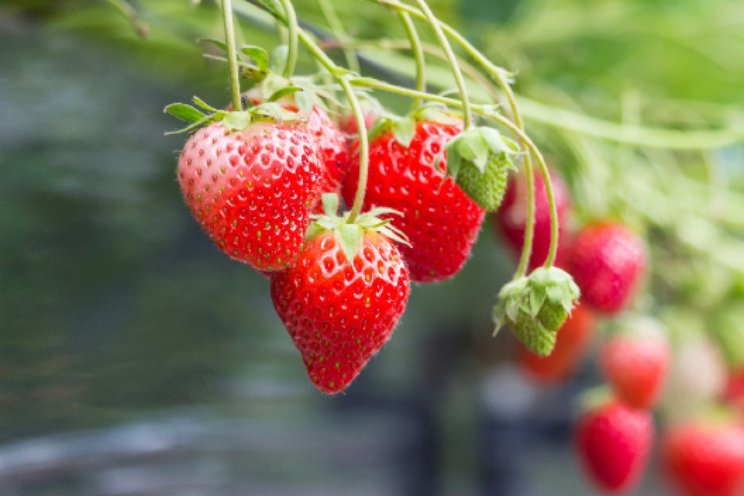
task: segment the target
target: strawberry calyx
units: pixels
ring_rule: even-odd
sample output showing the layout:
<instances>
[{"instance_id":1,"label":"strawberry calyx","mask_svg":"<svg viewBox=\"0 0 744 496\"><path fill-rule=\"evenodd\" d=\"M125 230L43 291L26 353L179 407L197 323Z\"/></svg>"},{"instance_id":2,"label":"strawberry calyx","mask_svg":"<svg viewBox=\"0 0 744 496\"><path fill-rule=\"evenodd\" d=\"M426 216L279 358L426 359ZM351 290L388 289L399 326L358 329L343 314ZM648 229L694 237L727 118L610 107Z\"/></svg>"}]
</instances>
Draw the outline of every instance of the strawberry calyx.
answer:
<instances>
[{"instance_id":1,"label":"strawberry calyx","mask_svg":"<svg viewBox=\"0 0 744 496\"><path fill-rule=\"evenodd\" d=\"M557 332L570 314L580 295L580 290L568 273L553 266L548 268L542 267L534 271L528 276L522 276L505 285L499 293L498 300L493 310L493 317L495 325L494 336L504 324L508 324L519 340L532 352L541 356L548 356L555 346Z\"/></svg>"},{"instance_id":2,"label":"strawberry calyx","mask_svg":"<svg viewBox=\"0 0 744 496\"><path fill-rule=\"evenodd\" d=\"M280 122L304 120L306 116L302 113L290 111L284 108L275 101L270 101L239 111L218 109L208 104L198 97L193 96L194 105L182 103L172 103L165 107L164 112L169 114L181 120L189 123L186 127L166 133L166 135L186 133L190 132L202 126L206 126L215 122L223 122L226 128L232 131L244 130L250 125L257 122Z\"/></svg>"},{"instance_id":3,"label":"strawberry calyx","mask_svg":"<svg viewBox=\"0 0 744 496\"><path fill-rule=\"evenodd\" d=\"M338 196L334 193L327 193L322 195L323 214L315 214L311 216L313 220L307 229L305 238L308 240L322 233L333 232L342 249L348 261L352 261L361 247L365 232L377 232L397 243L409 245L406 235L392 224L390 219L380 217L384 215L403 215L399 211L385 207L376 207L357 216L352 223L348 221L350 212L346 212L339 216L337 213L339 204Z\"/></svg>"},{"instance_id":4,"label":"strawberry calyx","mask_svg":"<svg viewBox=\"0 0 744 496\"><path fill-rule=\"evenodd\" d=\"M369 139L372 140L385 132L391 132L398 143L404 147L408 148L415 134L417 122L423 121L436 122L449 125L453 125L461 123L461 119L443 107L436 105L425 105L408 114L401 116L388 112L380 112L378 118L368 132Z\"/></svg>"},{"instance_id":5,"label":"strawberry calyx","mask_svg":"<svg viewBox=\"0 0 744 496\"><path fill-rule=\"evenodd\" d=\"M520 152L519 147L515 142L501 135L498 130L491 127L482 126L469 129L464 131L449 141L446 147L447 157L447 166L444 177L452 177L468 196L481 206L484 210L493 211L497 210L501 203L506 189L508 172L515 168L512 157Z\"/></svg>"}]
</instances>

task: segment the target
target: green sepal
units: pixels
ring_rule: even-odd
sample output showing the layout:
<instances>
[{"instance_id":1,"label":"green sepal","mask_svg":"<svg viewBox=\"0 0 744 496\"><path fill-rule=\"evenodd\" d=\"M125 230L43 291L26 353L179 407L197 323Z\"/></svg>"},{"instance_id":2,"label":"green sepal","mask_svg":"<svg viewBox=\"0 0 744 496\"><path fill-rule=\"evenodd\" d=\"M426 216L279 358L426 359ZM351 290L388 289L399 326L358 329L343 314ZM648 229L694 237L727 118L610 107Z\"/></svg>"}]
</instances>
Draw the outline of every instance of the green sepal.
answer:
<instances>
[{"instance_id":1,"label":"green sepal","mask_svg":"<svg viewBox=\"0 0 744 496\"><path fill-rule=\"evenodd\" d=\"M246 128L250 124L252 120L252 114L247 111L234 111L228 113L224 116L222 120L224 124L229 130L233 131Z\"/></svg>"},{"instance_id":2,"label":"green sepal","mask_svg":"<svg viewBox=\"0 0 744 496\"><path fill-rule=\"evenodd\" d=\"M334 193L327 193L322 195L322 202L324 214L316 214L312 216L313 221L307 229L305 238L310 239L324 232L333 232L343 251L348 261L352 261L358 252L365 232L370 231L378 232L397 243L409 245L407 238L404 233L392 225L390 219L379 217L383 215L403 215L399 211L385 207L378 207L361 214L352 222L348 222L350 212L346 212L342 215L336 214L339 203L338 196Z\"/></svg>"},{"instance_id":3,"label":"green sepal","mask_svg":"<svg viewBox=\"0 0 744 496\"><path fill-rule=\"evenodd\" d=\"M340 223L335 231L336 236L341 245L343 251L346 257L349 262L353 261L361 245L363 237L363 231L361 226L357 224L344 223Z\"/></svg>"},{"instance_id":4,"label":"green sepal","mask_svg":"<svg viewBox=\"0 0 744 496\"><path fill-rule=\"evenodd\" d=\"M391 131L398 143L407 148L410 144L414 136L416 127L416 122L410 117L404 117L392 123L391 127Z\"/></svg>"},{"instance_id":5,"label":"green sepal","mask_svg":"<svg viewBox=\"0 0 744 496\"><path fill-rule=\"evenodd\" d=\"M164 112L169 114L183 121L191 123L197 122L203 119L205 115L191 105L182 103L173 103L165 106Z\"/></svg>"},{"instance_id":6,"label":"green sepal","mask_svg":"<svg viewBox=\"0 0 744 496\"><path fill-rule=\"evenodd\" d=\"M269 56L265 49L258 46L250 45L245 45L241 47L240 52L248 57L254 61L259 71L264 72L268 72L270 65Z\"/></svg>"},{"instance_id":7,"label":"green sepal","mask_svg":"<svg viewBox=\"0 0 744 496\"><path fill-rule=\"evenodd\" d=\"M497 210L501 203L506 187L509 171L515 168L511 157L518 151L514 142L501 136L497 130L487 127L476 127L463 132L448 142L446 147L447 159L447 165L445 177L452 177L465 193L482 208L488 211Z\"/></svg>"},{"instance_id":8,"label":"green sepal","mask_svg":"<svg viewBox=\"0 0 744 496\"><path fill-rule=\"evenodd\" d=\"M164 133L167 135L187 133L201 126L210 124L214 122L224 122L225 127L232 131L246 129L251 123L268 121L277 122L300 120L306 118L302 114L286 110L276 102L268 102L240 111L229 111L217 109L195 96L193 100L196 106L182 103L168 104L163 111L170 114L179 119L189 123L187 127Z\"/></svg>"},{"instance_id":9,"label":"green sepal","mask_svg":"<svg viewBox=\"0 0 744 496\"><path fill-rule=\"evenodd\" d=\"M304 90L300 87L296 86L285 86L273 92L266 100L268 102L277 102L282 98L286 96L293 95L299 92L301 92Z\"/></svg>"},{"instance_id":10,"label":"green sepal","mask_svg":"<svg viewBox=\"0 0 744 496\"><path fill-rule=\"evenodd\" d=\"M542 268L536 270L526 277L521 277L505 285L500 292L493 310L493 318L496 325L495 335L503 324L508 324L518 338L531 352L545 357L551 353L555 344L556 334L571 312L580 295L579 289L569 274L557 267Z\"/></svg>"},{"instance_id":11,"label":"green sepal","mask_svg":"<svg viewBox=\"0 0 744 496\"><path fill-rule=\"evenodd\" d=\"M385 132L390 131L398 143L402 146L407 148L410 144L415 134L416 128L416 120L410 116L396 116L389 113L378 118L372 127L368 130L368 139L373 140Z\"/></svg>"}]
</instances>

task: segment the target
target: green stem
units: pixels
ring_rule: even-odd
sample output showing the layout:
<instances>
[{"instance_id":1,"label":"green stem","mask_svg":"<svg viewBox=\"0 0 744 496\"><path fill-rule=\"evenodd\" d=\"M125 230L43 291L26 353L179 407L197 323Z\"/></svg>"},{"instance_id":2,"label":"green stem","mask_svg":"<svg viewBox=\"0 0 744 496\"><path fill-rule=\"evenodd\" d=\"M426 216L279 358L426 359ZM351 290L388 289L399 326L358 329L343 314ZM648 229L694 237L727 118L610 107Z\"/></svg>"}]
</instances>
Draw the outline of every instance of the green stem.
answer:
<instances>
[{"instance_id":1,"label":"green stem","mask_svg":"<svg viewBox=\"0 0 744 496\"><path fill-rule=\"evenodd\" d=\"M291 0L279 0L285 14L285 21L288 31L288 38L287 43L288 49L287 58L283 72L283 76L288 79L293 75L296 66L298 50L298 31L299 27L295 10Z\"/></svg>"},{"instance_id":2,"label":"green stem","mask_svg":"<svg viewBox=\"0 0 744 496\"><path fill-rule=\"evenodd\" d=\"M416 89L425 93L426 89L425 61L422 44L415 26L409 14L404 12L399 11L398 15L405 29L414 58L416 66ZM412 106L415 111L420 105L421 99L414 99Z\"/></svg>"},{"instance_id":3,"label":"green stem","mask_svg":"<svg viewBox=\"0 0 744 496\"><path fill-rule=\"evenodd\" d=\"M354 223L363 206L367 183L368 174L369 146L365 119L358 99L350 83L350 79L343 69L335 64L304 30L299 30L298 35L299 39L312 55L334 78L339 84L348 100L358 128L359 152L360 161L359 168L359 175L355 197L347 222Z\"/></svg>"},{"instance_id":4,"label":"green stem","mask_svg":"<svg viewBox=\"0 0 744 496\"><path fill-rule=\"evenodd\" d=\"M222 15L224 23L225 38L225 42L227 49L227 57L230 76L232 103L233 109L237 111L241 111L242 107L237 58L233 17L233 13L231 0L222 0L221 5Z\"/></svg>"},{"instance_id":5,"label":"green stem","mask_svg":"<svg viewBox=\"0 0 744 496\"><path fill-rule=\"evenodd\" d=\"M330 0L318 0L318 3L328 24L336 39L345 44L349 40L349 36L337 14ZM344 54L348 67L354 72L358 74L361 73L359 62L353 50L344 49Z\"/></svg>"},{"instance_id":6,"label":"green stem","mask_svg":"<svg viewBox=\"0 0 744 496\"><path fill-rule=\"evenodd\" d=\"M417 0L421 11L434 32L438 40L440 45L445 53L458 89L462 103L464 128L469 129L472 125L472 112L468 94L464 79L456 57L448 40L443 31L441 23L434 15L425 0Z\"/></svg>"},{"instance_id":7,"label":"green stem","mask_svg":"<svg viewBox=\"0 0 744 496\"><path fill-rule=\"evenodd\" d=\"M506 71L496 66L455 30L446 24L436 21L440 33L446 32L451 37L495 80L505 95L517 128L524 129L523 121L513 92L505 76ZM534 234L534 182L529 154L525 158L524 167L527 177L528 193L528 218L525 228L525 235L519 264L515 273L515 278L524 275L531 253ZM554 201L550 202L553 196L551 181L547 171L542 171L550 207L551 227L551 241L546 266L550 266L554 261L558 240L558 221ZM383 0L376 0L395 8L399 13L403 12L431 21L431 13L425 5L424 0L418 0L421 10L419 11L395 1ZM447 59L451 61L454 55L443 46Z\"/></svg>"}]
</instances>

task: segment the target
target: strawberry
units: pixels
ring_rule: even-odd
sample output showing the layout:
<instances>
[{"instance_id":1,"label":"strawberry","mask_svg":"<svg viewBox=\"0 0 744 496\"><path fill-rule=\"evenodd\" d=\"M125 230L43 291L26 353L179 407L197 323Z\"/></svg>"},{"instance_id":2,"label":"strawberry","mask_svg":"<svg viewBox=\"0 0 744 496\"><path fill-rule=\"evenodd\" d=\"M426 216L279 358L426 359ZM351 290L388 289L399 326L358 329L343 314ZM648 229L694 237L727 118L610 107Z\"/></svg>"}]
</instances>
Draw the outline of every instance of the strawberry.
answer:
<instances>
[{"instance_id":1,"label":"strawberry","mask_svg":"<svg viewBox=\"0 0 744 496\"><path fill-rule=\"evenodd\" d=\"M252 122L235 129L226 120L213 123L195 133L186 143L178 160L178 179L186 204L201 226L221 250L234 259L247 263L259 270L268 271L282 270L292 262L299 252L310 217L309 209L319 198L318 183L321 173L315 141L300 122ZM246 117L245 111L227 114Z\"/></svg>"},{"instance_id":2,"label":"strawberry","mask_svg":"<svg viewBox=\"0 0 744 496\"><path fill-rule=\"evenodd\" d=\"M586 302L597 310L609 314L615 314L623 310L630 302L645 271L646 261L646 251L642 240L636 235L620 224L605 223L588 226L579 232L571 247L568 263L568 269L581 289Z\"/></svg>"},{"instance_id":3,"label":"strawberry","mask_svg":"<svg viewBox=\"0 0 744 496\"><path fill-rule=\"evenodd\" d=\"M501 207L494 215L494 226L517 257L521 254L527 220L527 187L525 174L521 173L509 181ZM535 216L532 252L529 261L529 267L534 268L543 264L546 260L550 244L550 215L545 184L542 174L536 172L534 176L535 198ZM566 239L566 228L571 209L570 197L566 185L557 174L551 172L551 180L559 221L559 239L558 260L562 259L562 253L567 246Z\"/></svg>"},{"instance_id":4,"label":"strawberry","mask_svg":"<svg viewBox=\"0 0 744 496\"><path fill-rule=\"evenodd\" d=\"M722 395L725 402L730 405L738 409L741 414L744 414L744 369L740 368L740 369L728 372L725 388Z\"/></svg>"},{"instance_id":5,"label":"strawberry","mask_svg":"<svg viewBox=\"0 0 744 496\"><path fill-rule=\"evenodd\" d=\"M338 126L341 131L348 136L354 136L358 134L358 128L356 120L352 113L347 113L339 118ZM366 129L372 128L377 118L376 112L372 108L368 109L363 108L363 112Z\"/></svg>"},{"instance_id":6,"label":"strawberry","mask_svg":"<svg viewBox=\"0 0 744 496\"><path fill-rule=\"evenodd\" d=\"M736 496L744 493L744 430L741 426L731 422L720 422L697 419L670 427L663 438L663 461L670 478L684 496Z\"/></svg>"},{"instance_id":7,"label":"strawberry","mask_svg":"<svg viewBox=\"0 0 744 496\"><path fill-rule=\"evenodd\" d=\"M381 213L390 213L389 209L381 209L361 215L354 224L346 223L346 217L335 217L335 204L330 207L326 199L331 195L323 195L327 213L311 226L307 239L295 265L287 270L273 275L271 283L271 294L275 309L301 354L310 379L320 391L329 394L341 393L356 378L371 357L375 355L390 337L405 308L410 290L409 273L394 240L402 241L393 230L376 216Z\"/></svg>"},{"instance_id":8,"label":"strawberry","mask_svg":"<svg viewBox=\"0 0 744 496\"><path fill-rule=\"evenodd\" d=\"M643 410L634 410L611 398L589 407L582 413L577 426L575 442L579 457L587 473L599 489L609 492L619 492L628 490L635 486L645 468L653 436L653 425L650 413Z\"/></svg>"},{"instance_id":9,"label":"strawberry","mask_svg":"<svg viewBox=\"0 0 744 496\"><path fill-rule=\"evenodd\" d=\"M405 144L393 129L384 129L370 141L368 186L365 198L365 207L380 205L394 208L403 214L395 223L407 236L412 246L399 247L409 265L412 280L420 283L446 280L459 271L467 260L484 216L484 211L460 189L451 178L445 179L443 172L433 166L440 156L439 167L446 168L445 148L449 140L461 132L462 125L459 120L450 123L427 120L411 123L410 143ZM348 205L354 200L359 172L356 145L352 165L343 185L344 198Z\"/></svg>"},{"instance_id":10,"label":"strawberry","mask_svg":"<svg viewBox=\"0 0 744 496\"><path fill-rule=\"evenodd\" d=\"M577 367L593 335L596 323L596 319L591 311L585 304L579 303L573 310L571 314L557 333L555 347L550 355L543 357L529 351L525 346L520 344L518 354L518 362L527 375L539 383L556 383L565 380Z\"/></svg>"},{"instance_id":11,"label":"strawberry","mask_svg":"<svg viewBox=\"0 0 744 496\"><path fill-rule=\"evenodd\" d=\"M345 136L323 108L317 103L308 105L307 112L302 112L297 101L299 92L305 98L306 91L301 91L294 94L280 97L278 101L285 110L307 116L306 129L316 141L322 174L319 185L320 193L339 193L342 180L349 167L349 155ZM254 105L259 105L266 100L262 86L251 90L243 95L243 100ZM320 198L312 210L316 213L322 213ZM288 87L283 85L277 93L281 92ZM273 95L267 98L273 99Z\"/></svg>"},{"instance_id":12,"label":"strawberry","mask_svg":"<svg viewBox=\"0 0 744 496\"><path fill-rule=\"evenodd\" d=\"M670 349L662 333L653 332L637 332L616 335L609 339L601 349L600 358L600 367L606 379L614 390L616 395L629 406L641 409L649 409L654 405L664 383L668 369L670 357Z\"/></svg>"}]
</instances>

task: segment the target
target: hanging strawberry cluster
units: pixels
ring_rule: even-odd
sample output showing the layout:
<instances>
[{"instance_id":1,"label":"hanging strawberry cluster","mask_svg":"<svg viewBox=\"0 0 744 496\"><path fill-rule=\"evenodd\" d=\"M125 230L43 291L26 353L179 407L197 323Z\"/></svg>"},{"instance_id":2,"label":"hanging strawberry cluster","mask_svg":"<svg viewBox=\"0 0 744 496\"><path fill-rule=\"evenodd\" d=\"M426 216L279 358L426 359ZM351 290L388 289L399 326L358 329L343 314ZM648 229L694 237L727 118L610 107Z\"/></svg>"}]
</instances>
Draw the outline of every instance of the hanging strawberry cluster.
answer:
<instances>
[{"instance_id":1,"label":"hanging strawberry cluster","mask_svg":"<svg viewBox=\"0 0 744 496\"><path fill-rule=\"evenodd\" d=\"M526 134L505 71L493 65L455 31L435 17L424 0L418 0L418 8L399 3L381 2L393 9L405 27L417 65L417 88L411 89L366 77L336 64L299 25L290 0L257 2L287 28L287 46L272 57L258 46L236 47L230 0L222 0L226 42L213 42L226 52L231 84L231 104L220 110L194 97L194 105L172 104L165 110L189 124L181 131L192 133L178 159L178 181L188 208L210 238L230 258L248 264L271 279L271 296L276 310L302 356L312 383L329 395L345 390L389 338L405 309L412 282L427 283L451 279L465 264L486 214L500 209L510 173L521 165L528 177L533 178L532 160L537 160L549 200L550 232L544 266L528 273L533 234L534 186L532 179L523 193L528 205L521 260L513 281L502 288L493 312L497 328L506 322L525 346L539 355L550 355L560 329L579 297L579 290L569 274L553 265L557 250L559 223L548 170L539 151ZM511 119L501 114L495 106L471 104L457 56L449 43L454 39L479 60L485 73L500 85L510 105ZM424 55L413 18L430 26L450 67L459 99L426 92ZM393 115L368 96L369 89L411 96L412 108L406 116ZM294 74L300 42L323 70L321 74L301 77ZM251 79L253 88L242 95L239 82L240 75ZM503 136L494 123L515 137ZM341 199L350 210L338 210Z\"/></svg>"}]
</instances>

